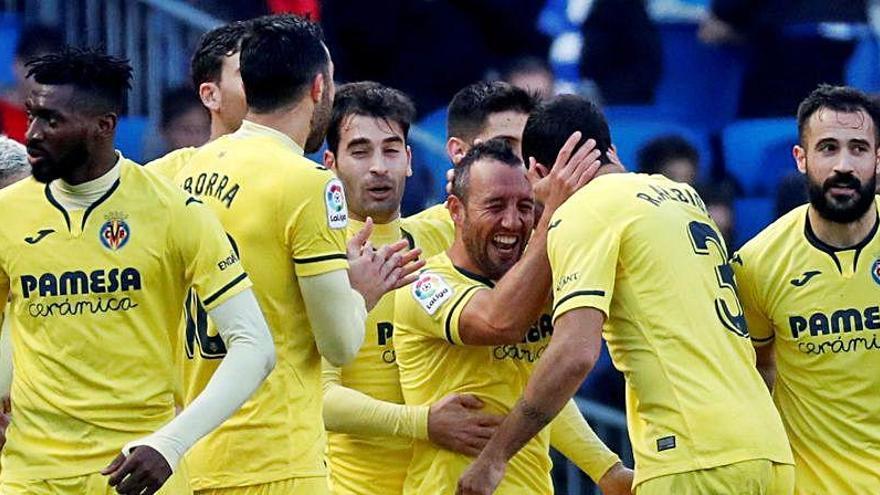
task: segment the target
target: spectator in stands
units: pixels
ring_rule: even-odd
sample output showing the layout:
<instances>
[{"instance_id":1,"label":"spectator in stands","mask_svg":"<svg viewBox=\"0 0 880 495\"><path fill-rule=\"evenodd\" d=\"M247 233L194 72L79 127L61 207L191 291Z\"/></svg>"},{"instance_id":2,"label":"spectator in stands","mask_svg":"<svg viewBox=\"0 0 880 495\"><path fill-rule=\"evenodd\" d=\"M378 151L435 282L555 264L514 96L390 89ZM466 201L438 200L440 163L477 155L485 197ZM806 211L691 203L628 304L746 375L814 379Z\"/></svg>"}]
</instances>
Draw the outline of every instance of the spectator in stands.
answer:
<instances>
[{"instance_id":1,"label":"spectator in stands","mask_svg":"<svg viewBox=\"0 0 880 495\"><path fill-rule=\"evenodd\" d=\"M661 174L675 181L682 182L692 185L696 184L699 160L699 155L697 149L683 137L676 135L669 135L655 138L640 149L638 153L638 167L640 172L651 174Z\"/></svg>"},{"instance_id":2,"label":"spectator in stands","mask_svg":"<svg viewBox=\"0 0 880 495\"><path fill-rule=\"evenodd\" d=\"M162 116L159 135L162 138L160 142L148 143L151 155L156 157L166 154L171 151L187 147L198 147L206 143L210 136L210 117L196 93L188 86L175 87L165 91L162 98Z\"/></svg>"},{"instance_id":3,"label":"spectator in stands","mask_svg":"<svg viewBox=\"0 0 880 495\"><path fill-rule=\"evenodd\" d=\"M539 99L544 99L553 96L554 92L555 80L553 72L546 61L537 57L524 57L516 59L508 65L502 74L502 80L527 91L535 96Z\"/></svg>"},{"instance_id":4,"label":"spectator in stands","mask_svg":"<svg viewBox=\"0 0 880 495\"><path fill-rule=\"evenodd\" d=\"M582 26L583 44L580 69L581 77L591 80L598 86L603 103L607 105L632 104L647 104L653 102L656 87L661 75L662 63L661 42L658 29L648 14L644 0L594 0L591 10Z\"/></svg>"},{"instance_id":5,"label":"spectator in stands","mask_svg":"<svg viewBox=\"0 0 880 495\"><path fill-rule=\"evenodd\" d=\"M245 20L265 15L270 13L270 2L256 0L187 0L188 3L201 10L226 21L238 21Z\"/></svg>"},{"instance_id":6,"label":"spectator in stands","mask_svg":"<svg viewBox=\"0 0 880 495\"><path fill-rule=\"evenodd\" d=\"M526 55L547 56L550 40L537 30L536 22L543 2L532 0L454 0L436 1L414 0L374 0L358 2L347 0L322 0L321 5L322 23L337 70L336 77L342 80L375 80L399 89L412 97L420 111L428 113L445 105L460 88L484 77L489 69L499 70L511 59Z\"/></svg>"},{"instance_id":7,"label":"spectator in stands","mask_svg":"<svg viewBox=\"0 0 880 495\"><path fill-rule=\"evenodd\" d=\"M800 100L810 93L819 83L840 84L844 83L844 68L854 50L856 41L854 36L840 36L840 32L827 34L818 27L822 22L867 23L867 0L830 1L826 0L712 0L710 14L700 28L700 38L707 43L746 44L752 51L751 63L747 70L742 91L739 114L743 117L787 116L794 113Z\"/></svg>"},{"instance_id":8,"label":"spectator in stands","mask_svg":"<svg viewBox=\"0 0 880 495\"><path fill-rule=\"evenodd\" d=\"M14 86L0 99L0 126L5 134L17 141L24 143L28 124L27 115L24 109L24 104L27 93L27 71L25 64L28 60L60 49L64 44L63 36L58 29L46 25L39 24L24 27L19 37L14 54L13 69L15 80Z\"/></svg>"}]
</instances>

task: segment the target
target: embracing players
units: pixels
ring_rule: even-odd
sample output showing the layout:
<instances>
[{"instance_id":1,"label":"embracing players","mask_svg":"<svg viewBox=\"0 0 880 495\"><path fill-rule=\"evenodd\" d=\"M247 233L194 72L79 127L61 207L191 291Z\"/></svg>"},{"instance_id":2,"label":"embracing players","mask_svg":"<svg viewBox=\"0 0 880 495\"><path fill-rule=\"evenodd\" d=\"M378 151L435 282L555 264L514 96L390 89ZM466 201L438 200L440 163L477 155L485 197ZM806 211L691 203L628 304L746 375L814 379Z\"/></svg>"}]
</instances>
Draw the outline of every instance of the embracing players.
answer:
<instances>
[{"instance_id":1,"label":"embracing players","mask_svg":"<svg viewBox=\"0 0 880 495\"><path fill-rule=\"evenodd\" d=\"M626 377L629 431L636 458L635 492L640 495L663 494L750 493L789 494L793 488L793 464L783 425L757 370L725 245L699 196L691 187L657 176L627 173L605 155L612 142L606 119L594 104L575 96L560 96L541 105L530 117L523 135L523 152L541 163L551 162L567 137L576 129L595 141L603 156L599 175L562 205L552 219L547 245L553 275L554 335L531 377L522 397L459 484L460 494L489 494L504 480L507 461L548 424L577 389L597 359L602 335L607 341L613 361Z\"/></svg>"}]
</instances>

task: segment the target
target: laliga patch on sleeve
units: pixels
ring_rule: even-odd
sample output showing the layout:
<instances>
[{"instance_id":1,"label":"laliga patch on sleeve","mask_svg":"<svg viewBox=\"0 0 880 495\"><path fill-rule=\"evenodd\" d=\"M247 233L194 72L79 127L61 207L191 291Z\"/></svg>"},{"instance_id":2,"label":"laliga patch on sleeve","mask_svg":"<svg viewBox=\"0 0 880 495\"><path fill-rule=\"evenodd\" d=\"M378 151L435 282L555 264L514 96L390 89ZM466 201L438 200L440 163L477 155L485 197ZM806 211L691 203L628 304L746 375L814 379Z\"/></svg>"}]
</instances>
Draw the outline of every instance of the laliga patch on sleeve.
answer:
<instances>
[{"instance_id":1,"label":"laliga patch on sleeve","mask_svg":"<svg viewBox=\"0 0 880 495\"><path fill-rule=\"evenodd\" d=\"M441 306L454 295L454 291L445 281L442 277L425 271L412 286L412 292L413 296L426 312L430 315L434 315Z\"/></svg>"},{"instance_id":2,"label":"laliga patch on sleeve","mask_svg":"<svg viewBox=\"0 0 880 495\"><path fill-rule=\"evenodd\" d=\"M328 222L330 229L343 229L347 227L348 221L347 207L344 189L341 182L335 178L327 183L325 190L325 203L327 211Z\"/></svg>"}]
</instances>

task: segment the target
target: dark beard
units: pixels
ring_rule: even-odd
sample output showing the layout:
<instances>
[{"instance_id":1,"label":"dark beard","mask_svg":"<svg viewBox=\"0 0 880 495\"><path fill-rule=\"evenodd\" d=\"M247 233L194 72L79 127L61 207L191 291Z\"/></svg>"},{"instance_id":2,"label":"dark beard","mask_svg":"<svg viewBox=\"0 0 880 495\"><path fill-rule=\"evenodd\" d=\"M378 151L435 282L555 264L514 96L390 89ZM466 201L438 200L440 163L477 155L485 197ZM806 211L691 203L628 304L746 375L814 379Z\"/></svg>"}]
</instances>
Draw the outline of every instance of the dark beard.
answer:
<instances>
[{"instance_id":1,"label":"dark beard","mask_svg":"<svg viewBox=\"0 0 880 495\"><path fill-rule=\"evenodd\" d=\"M83 166L89 160L89 153L84 141L71 149L56 161L48 156L44 155L36 163L31 165L32 176L39 182L47 184L53 180L65 177L69 172Z\"/></svg>"},{"instance_id":2,"label":"dark beard","mask_svg":"<svg viewBox=\"0 0 880 495\"><path fill-rule=\"evenodd\" d=\"M468 225L466 218L463 227L463 233L462 240L466 250L471 259L483 275L492 280L498 280L502 278L511 267L500 265L492 261L488 253L488 247L479 237L467 234L470 230Z\"/></svg>"},{"instance_id":3,"label":"dark beard","mask_svg":"<svg viewBox=\"0 0 880 495\"><path fill-rule=\"evenodd\" d=\"M809 179L808 187L809 201L822 218L835 223L845 224L857 221L869 210L874 203L876 183L876 176L872 175L863 185L855 176L836 174L819 184ZM845 186L854 188L858 191L858 195L854 202L842 205L836 204L828 199L827 192L833 186Z\"/></svg>"},{"instance_id":4,"label":"dark beard","mask_svg":"<svg viewBox=\"0 0 880 495\"><path fill-rule=\"evenodd\" d=\"M324 141L329 126L332 109L332 103L329 98L329 93L325 90L324 95L326 95L315 109L310 121L310 131L303 149L308 154L317 152L321 147Z\"/></svg>"}]
</instances>

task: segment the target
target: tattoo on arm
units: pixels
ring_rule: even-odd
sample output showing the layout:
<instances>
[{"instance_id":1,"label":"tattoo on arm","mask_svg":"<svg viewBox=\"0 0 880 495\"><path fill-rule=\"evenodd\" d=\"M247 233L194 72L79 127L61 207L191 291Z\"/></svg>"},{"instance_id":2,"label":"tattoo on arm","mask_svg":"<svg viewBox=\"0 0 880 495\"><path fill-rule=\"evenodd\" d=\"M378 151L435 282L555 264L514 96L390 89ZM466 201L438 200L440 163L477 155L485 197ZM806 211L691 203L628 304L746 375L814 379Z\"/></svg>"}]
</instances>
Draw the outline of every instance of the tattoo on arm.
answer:
<instances>
[{"instance_id":1,"label":"tattoo on arm","mask_svg":"<svg viewBox=\"0 0 880 495\"><path fill-rule=\"evenodd\" d=\"M530 422L539 426L539 430L541 429L552 421L553 417L547 414L537 406L530 404L522 397L518 403L524 417Z\"/></svg>"}]
</instances>

